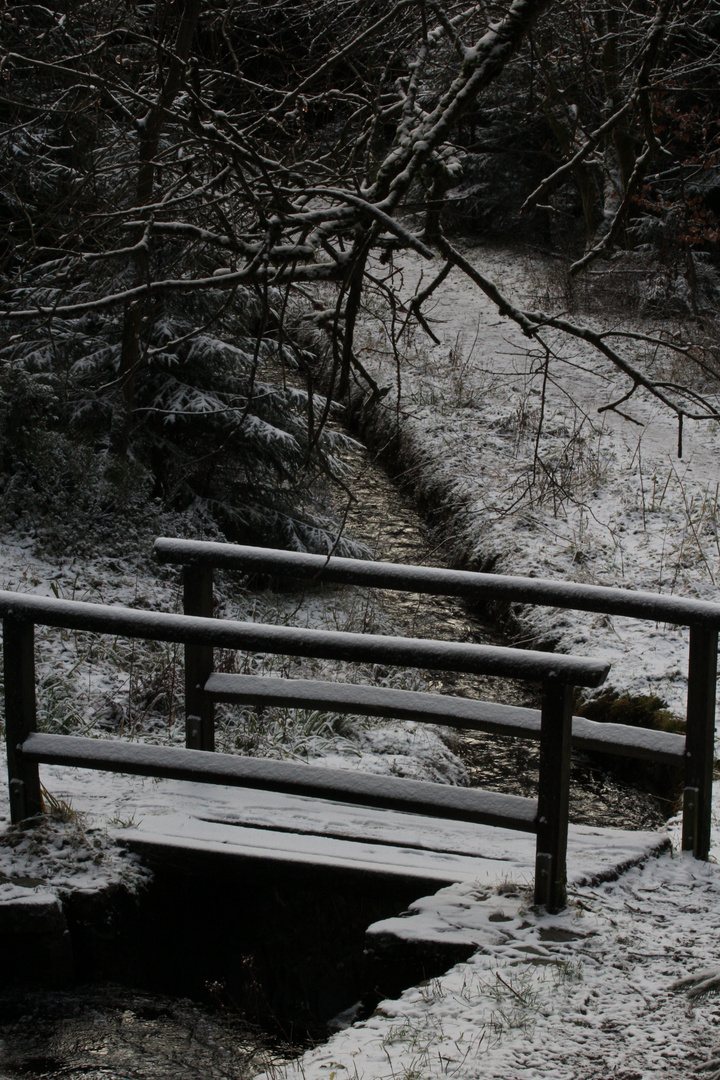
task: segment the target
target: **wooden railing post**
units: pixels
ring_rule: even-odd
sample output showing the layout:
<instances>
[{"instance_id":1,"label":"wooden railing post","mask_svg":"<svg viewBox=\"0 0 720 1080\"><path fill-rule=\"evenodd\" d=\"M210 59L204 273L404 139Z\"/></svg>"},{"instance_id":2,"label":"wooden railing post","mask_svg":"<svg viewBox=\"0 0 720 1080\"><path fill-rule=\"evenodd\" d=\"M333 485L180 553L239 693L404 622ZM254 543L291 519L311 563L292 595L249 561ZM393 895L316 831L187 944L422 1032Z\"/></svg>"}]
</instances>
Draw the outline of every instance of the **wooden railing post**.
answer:
<instances>
[{"instance_id":1,"label":"wooden railing post","mask_svg":"<svg viewBox=\"0 0 720 1080\"><path fill-rule=\"evenodd\" d=\"M35 669L34 662L34 626L32 622L6 617L3 622L4 681L5 685L5 713L11 820L14 824L43 812L38 764L24 761L17 748L28 734L36 731Z\"/></svg>"},{"instance_id":2,"label":"wooden railing post","mask_svg":"<svg viewBox=\"0 0 720 1080\"><path fill-rule=\"evenodd\" d=\"M214 704L203 692L204 685L213 670L213 647L204 645L185 644L185 686L186 748L214 751ZM213 568L205 565L185 565L183 572L184 596L184 611L186 615L213 617Z\"/></svg>"},{"instance_id":3,"label":"wooden railing post","mask_svg":"<svg viewBox=\"0 0 720 1080\"><path fill-rule=\"evenodd\" d=\"M567 897L567 847L569 800L570 756L573 693L573 688L554 679L544 683L542 700L535 884L535 904L544 906L551 912L559 911L565 906Z\"/></svg>"},{"instance_id":4,"label":"wooden railing post","mask_svg":"<svg viewBox=\"0 0 720 1080\"><path fill-rule=\"evenodd\" d=\"M684 790L682 844L683 849L692 851L697 859L708 859L711 835L711 809L714 754L715 718L718 645L718 631L716 627L707 627L695 624L690 626L685 769L685 786Z\"/></svg>"}]
</instances>

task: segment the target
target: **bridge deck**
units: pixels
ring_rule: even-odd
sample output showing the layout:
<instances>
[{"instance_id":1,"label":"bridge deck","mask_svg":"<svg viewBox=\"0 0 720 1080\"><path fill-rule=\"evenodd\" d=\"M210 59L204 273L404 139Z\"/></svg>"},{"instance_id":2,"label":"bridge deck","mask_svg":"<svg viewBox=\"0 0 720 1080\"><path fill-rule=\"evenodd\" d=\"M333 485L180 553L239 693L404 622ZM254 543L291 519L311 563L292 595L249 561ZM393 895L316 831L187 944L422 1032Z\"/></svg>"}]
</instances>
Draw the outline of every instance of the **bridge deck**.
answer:
<instances>
[{"instance_id":1,"label":"bridge deck","mask_svg":"<svg viewBox=\"0 0 720 1080\"><path fill-rule=\"evenodd\" d=\"M415 878L440 885L464 881L488 883L506 879L532 884L535 859L534 836L516 831L389 810L381 810L267 791L106 774L101 786L91 772L59 766L43 766L43 781L55 797L70 801L76 810L110 822L110 831L127 847L158 857L192 852L225 860L314 865L389 877ZM623 866L650 856L667 842L665 833L636 832L570 825L568 848L568 883L610 876Z\"/></svg>"}]
</instances>

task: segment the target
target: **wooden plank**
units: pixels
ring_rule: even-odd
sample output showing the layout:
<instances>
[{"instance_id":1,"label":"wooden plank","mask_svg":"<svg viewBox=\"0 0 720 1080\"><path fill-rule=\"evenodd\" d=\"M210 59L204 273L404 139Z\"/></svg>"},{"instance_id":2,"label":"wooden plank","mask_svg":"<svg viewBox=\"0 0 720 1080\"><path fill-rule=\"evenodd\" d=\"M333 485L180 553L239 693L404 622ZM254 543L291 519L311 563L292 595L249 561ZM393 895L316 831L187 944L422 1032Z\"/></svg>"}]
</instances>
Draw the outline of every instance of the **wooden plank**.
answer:
<instances>
[{"instance_id":1,"label":"wooden plank","mask_svg":"<svg viewBox=\"0 0 720 1080\"><path fill-rule=\"evenodd\" d=\"M610 664L583 657L496 646L302 628L164 613L0 591L0 616L14 615L38 624L152 640L187 643L234 649L251 649L259 652L330 659L346 662L364 662L502 676L537 681L553 678L580 686L599 687L607 676Z\"/></svg>"},{"instance_id":2,"label":"wooden plank","mask_svg":"<svg viewBox=\"0 0 720 1080\"><path fill-rule=\"evenodd\" d=\"M708 859L711 835L711 812L714 753L716 693L718 648L718 633L716 629L695 625L690 628L687 711L686 758L682 848L693 851L696 858Z\"/></svg>"},{"instance_id":3,"label":"wooden plank","mask_svg":"<svg viewBox=\"0 0 720 1080\"><path fill-rule=\"evenodd\" d=\"M572 716L572 746L578 750L588 750L594 753L605 754L618 754L622 757L642 758L647 761L655 761L681 768L685 760L685 735L675 735L672 731L654 731L650 728L631 727L627 724L607 724L581 716Z\"/></svg>"},{"instance_id":4,"label":"wooden plank","mask_svg":"<svg viewBox=\"0 0 720 1080\"><path fill-rule=\"evenodd\" d=\"M300 763L231 755L144 744L69 736L31 734L22 744L22 757L27 762L41 762L207 783L243 786L342 802L499 826L529 832L536 830L537 806L535 800L500 793L386 776L379 776Z\"/></svg>"},{"instance_id":5,"label":"wooden plank","mask_svg":"<svg viewBox=\"0 0 720 1080\"><path fill-rule=\"evenodd\" d=\"M540 738L540 711L454 696L351 683L220 673L213 673L205 684L205 691L215 701L242 703L259 707L283 707L326 710L433 723L457 727L469 727L495 733Z\"/></svg>"},{"instance_id":6,"label":"wooden plank","mask_svg":"<svg viewBox=\"0 0 720 1080\"><path fill-rule=\"evenodd\" d=\"M291 861L302 848L305 861L313 863L321 849L318 838L330 845L346 841L358 843L358 858L376 861L369 847L376 847L378 858L402 872L405 852L425 853L438 870L449 870L449 879L461 880L447 854L467 857L478 869L465 879L480 877L491 884L508 878L531 882L535 857L535 836L530 833L376 808L241 787L189 783L167 780L152 784L140 776L105 773L103 785L88 783L89 773L81 769L41 767L41 774L47 771L55 794L92 818L100 813L113 818L112 804L126 808L116 813L125 823L111 828L112 836L121 841L130 837L164 840L175 836L180 852L185 845L214 843L214 851L235 855ZM570 825L568 839L568 883L603 879L669 845L667 834ZM132 806L136 810L134 823L127 822Z\"/></svg>"},{"instance_id":7,"label":"wooden plank","mask_svg":"<svg viewBox=\"0 0 720 1080\"><path fill-rule=\"evenodd\" d=\"M32 622L6 617L3 621L3 639L7 757L10 791L11 821L16 823L43 811L40 783L37 764L24 758L18 751L18 747L36 728L35 672L34 661L34 627Z\"/></svg>"},{"instance_id":8,"label":"wooden plank","mask_svg":"<svg viewBox=\"0 0 720 1080\"><path fill-rule=\"evenodd\" d=\"M538 800L535 892L535 903L544 906L550 911L560 911L566 904L567 874L566 866L568 825L570 765L570 744L573 688L550 681L543 688L543 693Z\"/></svg>"},{"instance_id":9,"label":"wooden plank","mask_svg":"<svg viewBox=\"0 0 720 1080\"><path fill-rule=\"evenodd\" d=\"M185 681L186 745L193 750L214 751L214 702L202 690L212 672L214 662L212 645L187 642L184 649ZM211 618L213 614L213 569L208 566L189 566L184 568L183 578L184 598L184 611L186 615Z\"/></svg>"},{"instance_id":10,"label":"wooden plank","mask_svg":"<svg viewBox=\"0 0 720 1080\"><path fill-rule=\"evenodd\" d=\"M368 685L262 676L213 673L205 683L205 692L215 701L232 702L262 707L283 707L326 710L425 722L460 728L471 728L495 734L540 739L541 710L447 695L393 689ZM685 738L681 735L615 724L606 724L579 717L572 717L572 746L578 749L637 757L682 767L685 760Z\"/></svg>"},{"instance_id":11,"label":"wooden plank","mask_svg":"<svg viewBox=\"0 0 720 1080\"><path fill-rule=\"evenodd\" d=\"M622 615L681 625L701 624L720 627L720 604L696 599L573 582L353 559L214 542L161 537L154 544L154 554L163 563L206 565L252 573L286 575L297 580L351 584L436 595L453 595L481 602L499 600Z\"/></svg>"},{"instance_id":12,"label":"wooden plank","mask_svg":"<svg viewBox=\"0 0 720 1080\"><path fill-rule=\"evenodd\" d=\"M418 896L461 881L476 882L483 876L493 882L502 878L508 867L501 862L487 862L480 858L452 854L417 851L398 845L394 847L374 844L359 837L355 840L329 838L322 835L301 835L234 827L201 829L202 823L180 821L185 830L174 835L152 835L136 830L119 830L113 835L118 844L152 861L166 860L186 866L192 854L200 869L217 867L220 862L234 864L239 881L249 863L274 864L288 871L303 867L336 869L384 879L413 880L418 881ZM424 819L430 828L438 819Z\"/></svg>"}]
</instances>

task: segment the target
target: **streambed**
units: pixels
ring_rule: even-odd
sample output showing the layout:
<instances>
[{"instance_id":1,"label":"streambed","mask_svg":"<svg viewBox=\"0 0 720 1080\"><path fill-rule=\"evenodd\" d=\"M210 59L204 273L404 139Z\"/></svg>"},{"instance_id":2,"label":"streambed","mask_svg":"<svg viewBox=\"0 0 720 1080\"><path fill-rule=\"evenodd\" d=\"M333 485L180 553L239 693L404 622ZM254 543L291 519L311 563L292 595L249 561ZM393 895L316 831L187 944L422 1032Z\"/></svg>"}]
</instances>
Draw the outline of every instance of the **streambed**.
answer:
<instances>
[{"instance_id":1,"label":"streambed","mask_svg":"<svg viewBox=\"0 0 720 1080\"><path fill-rule=\"evenodd\" d=\"M347 534L371 547L377 559L440 566L449 566L441 527L434 531L425 524L412 499L410 482L401 475L393 477L385 463L362 445L348 457L353 476L348 485L357 497L347 512ZM660 829L674 810L673 798L664 799L619 778L600 761L574 753L571 771L571 822L627 829ZM539 758L538 743L464 730L452 737L452 747L462 759L472 786L528 796L536 795ZM389 622L405 634L487 644L509 644L496 627L473 611L459 598L384 592L381 601ZM440 672L433 674L431 690L529 707L539 707L538 688L530 684L489 677Z\"/></svg>"},{"instance_id":2,"label":"streambed","mask_svg":"<svg viewBox=\"0 0 720 1080\"><path fill-rule=\"evenodd\" d=\"M0 998L0 1076L4 1080L17 1077L98 1080L126 1080L130 1077L145 1080L175 1080L197 1076L207 1080L244 1080L287 1059L280 1051L273 1049L258 1031L231 1012L211 1011L187 999L177 999L112 985L80 987L72 991L17 994Z\"/></svg>"}]
</instances>

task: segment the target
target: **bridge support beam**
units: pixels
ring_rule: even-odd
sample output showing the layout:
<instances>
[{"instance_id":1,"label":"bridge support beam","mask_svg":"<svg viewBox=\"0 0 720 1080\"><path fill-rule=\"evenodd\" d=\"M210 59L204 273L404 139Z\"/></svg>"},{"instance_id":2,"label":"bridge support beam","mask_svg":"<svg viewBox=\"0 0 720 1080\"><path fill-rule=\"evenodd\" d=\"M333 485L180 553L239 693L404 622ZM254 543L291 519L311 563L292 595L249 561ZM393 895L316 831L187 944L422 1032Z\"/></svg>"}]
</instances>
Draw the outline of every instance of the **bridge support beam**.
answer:
<instances>
[{"instance_id":1,"label":"bridge support beam","mask_svg":"<svg viewBox=\"0 0 720 1080\"><path fill-rule=\"evenodd\" d=\"M697 859L708 859L711 836L711 809L714 756L718 639L717 628L691 624L689 655L684 796L682 846L684 850L692 851Z\"/></svg>"},{"instance_id":2,"label":"bridge support beam","mask_svg":"<svg viewBox=\"0 0 720 1080\"><path fill-rule=\"evenodd\" d=\"M543 686L541 723L535 887L535 903L551 912L559 911L565 906L567 897L567 852L571 734L572 720L573 687L549 679Z\"/></svg>"},{"instance_id":3,"label":"bridge support beam","mask_svg":"<svg viewBox=\"0 0 720 1080\"><path fill-rule=\"evenodd\" d=\"M5 714L11 819L14 824L44 811L37 763L25 761L17 749L28 735L36 731L35 667L34 662L34 623L8 616L3 621L4 680L5 686Z\"/></svg>"}]
</instances>

